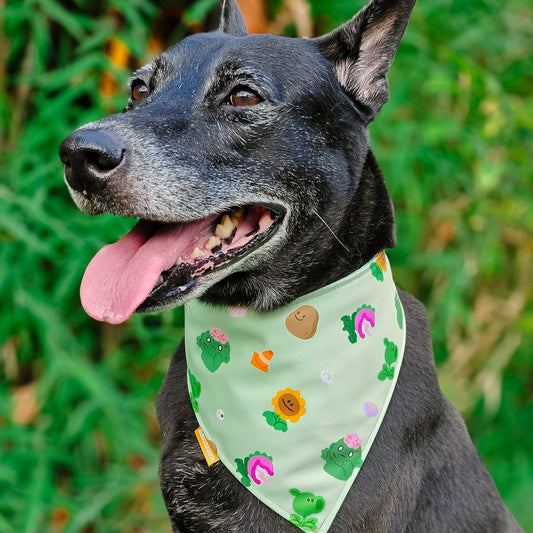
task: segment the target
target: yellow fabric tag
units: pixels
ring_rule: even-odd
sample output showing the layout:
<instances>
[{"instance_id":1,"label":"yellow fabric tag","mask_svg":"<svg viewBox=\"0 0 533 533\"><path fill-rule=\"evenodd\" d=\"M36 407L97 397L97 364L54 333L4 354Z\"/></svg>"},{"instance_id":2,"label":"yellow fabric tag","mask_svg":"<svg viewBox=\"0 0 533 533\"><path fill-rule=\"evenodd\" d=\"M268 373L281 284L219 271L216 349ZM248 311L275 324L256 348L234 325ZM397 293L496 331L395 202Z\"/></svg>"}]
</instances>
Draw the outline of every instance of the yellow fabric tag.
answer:
<instances>
[{"instance_id":1,"label":"yellow fabric tag","mask_svg":"<svg viewBox=\"0 0 533 533\"><path fill-rule=\"evenodd\" d=\"M209 467L220 460L216 452L213 448L210 442L205 435L200 426L195 432L198 442Z\"/></svg>"}]
</instances>

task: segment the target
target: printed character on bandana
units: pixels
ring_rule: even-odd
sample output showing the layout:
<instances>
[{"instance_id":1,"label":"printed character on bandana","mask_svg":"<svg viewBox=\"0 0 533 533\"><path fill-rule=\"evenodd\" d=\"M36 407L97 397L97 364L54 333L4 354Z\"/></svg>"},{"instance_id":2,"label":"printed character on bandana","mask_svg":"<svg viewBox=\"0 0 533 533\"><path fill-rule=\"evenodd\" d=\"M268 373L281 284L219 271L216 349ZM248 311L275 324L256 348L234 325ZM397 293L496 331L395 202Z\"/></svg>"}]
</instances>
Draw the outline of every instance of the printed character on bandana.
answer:
<instances>
[{"instance_id":1,"label":"printed character on bandana","mask_svg":"<svg viewBox=\"0 0 533 533\"><path fill-rule=\"evenodd\" d=\"M201 358L207 368L210 372L215 372L224 363L229 363L230 359L230 345L228 341L228 337L219 329L214 328L197 336L196 343L201 350Z\"/></svg>"},{"instance_id":2,"label":"printed character on bandana","mask_svg":"<svg viewBox=\"0 0 533 533\"><path fill-rule=\"evenodd\" d=\"M361 440L356 434L352 434L340 439L329 446L329 447L322 450L321 456L326 462L323 467L326 472L337 479L344 481L350 478L355 468L362 466L361 449Z\"/></svg>"}]
</instances>

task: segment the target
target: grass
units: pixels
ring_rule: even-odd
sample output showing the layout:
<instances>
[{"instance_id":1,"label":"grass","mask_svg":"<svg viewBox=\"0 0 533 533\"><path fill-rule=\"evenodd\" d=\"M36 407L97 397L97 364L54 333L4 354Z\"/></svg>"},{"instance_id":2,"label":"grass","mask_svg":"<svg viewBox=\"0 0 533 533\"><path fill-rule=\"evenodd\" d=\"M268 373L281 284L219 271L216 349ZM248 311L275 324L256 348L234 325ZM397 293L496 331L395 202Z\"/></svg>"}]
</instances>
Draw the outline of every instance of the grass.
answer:
<instances>
[{"instance_id":1,"label":"grass","mask_svg":"<svg viewBox=\"0 0 533 533\"><path fill-rule=\"evenodd\" d=\"M168 531L168 523L157 485L158 429L154 414L155 397L170 357L182 334L182 310L132 318L125 326L113 327L93 322L81 310L78 293L81 275L96 249L126 233L132 222L111 216L88 218L75 209L63 184L56 147L75 127L124 107L124 85L131 69L143 63L169 43L213 20L211 1L168 3L162 0L63 0L0 1L0 469L0 532L51 532L74 533ZM371 128L372 143L397 207L398 247L390 254L398 283L425 303L432 322L435 353L442 387L466 419L474 441L506 501L526 530L533 529L529 498L533 488L531 347L533 342L532 267L533 239L533 178L531 168L533 114L531 41L533 9L528 0L511 0L504 5L493 0L419 2L390 75L391 100ZM354 14L354 1L311 1L314 30L323 32ZM281 1L267 5L266 16L274 20ZM289 21L286 31L293 35L299 26Z\"/></svg>"}]
</instances>

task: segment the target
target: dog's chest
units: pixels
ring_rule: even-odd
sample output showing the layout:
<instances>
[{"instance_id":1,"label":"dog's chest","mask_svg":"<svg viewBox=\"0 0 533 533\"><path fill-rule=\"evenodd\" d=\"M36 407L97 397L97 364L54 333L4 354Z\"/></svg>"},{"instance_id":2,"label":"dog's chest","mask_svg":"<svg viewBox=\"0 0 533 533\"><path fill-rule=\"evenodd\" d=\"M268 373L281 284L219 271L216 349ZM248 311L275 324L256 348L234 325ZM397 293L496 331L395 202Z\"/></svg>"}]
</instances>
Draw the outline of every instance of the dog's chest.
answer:
<instances>
[{"instance_id":1,"label":"dog's chest","mask_svg":"<svg viewBox=\"0 0 533 533\"><path fill-rule=\"evenodd\" d=\"M379 428L394 389L401 363L405 341L404 317L386 257L382 253L362 269L332 285L306 296L272 313L258 314L249 310L207 306L195 300L186 306L186 346L190 400L201 428L197 438L208 463L220 461L252 494L299 528L327 531L363 464Z\"/></svg>"}]
</instances>

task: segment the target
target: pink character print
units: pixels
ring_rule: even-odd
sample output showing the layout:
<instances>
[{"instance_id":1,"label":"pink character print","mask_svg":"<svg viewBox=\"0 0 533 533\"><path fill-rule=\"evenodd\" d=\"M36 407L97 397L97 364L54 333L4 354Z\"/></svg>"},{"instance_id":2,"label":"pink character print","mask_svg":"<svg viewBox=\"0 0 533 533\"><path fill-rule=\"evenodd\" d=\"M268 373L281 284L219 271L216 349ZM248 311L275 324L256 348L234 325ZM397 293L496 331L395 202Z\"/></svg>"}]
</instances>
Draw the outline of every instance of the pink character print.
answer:
<instances>
[{"instance_id":1,"label":"pink character print","mask_svg":"<svg viewBox=\"0 0 533 533\"><path fill-rule=\"evenodd\" d=\"M343 331L348 332L348 339L350 343L355 344L359 338L364 339L371 336L371 329L375 327L376 323L375 309L369 305L364 305L358 309L351 315L345 315L340 318L343 324Z\"/></svg>"},{"instance_id":2,"label":"pink character print","mask_svg":"<svg viewBox=\"0 0 533 533\"><path fill-rule=\"evenodd\" d=\"M241 482L244 486L249 487L251 486L252 482L257 485L264 483L270 486L270 482L267 476L270 477L274 476L274 467L272 458L263 452L255 451L244 459L236 458L235 462L237 466L237 471L241 476Z\"/></svg>"}]
</instances>

